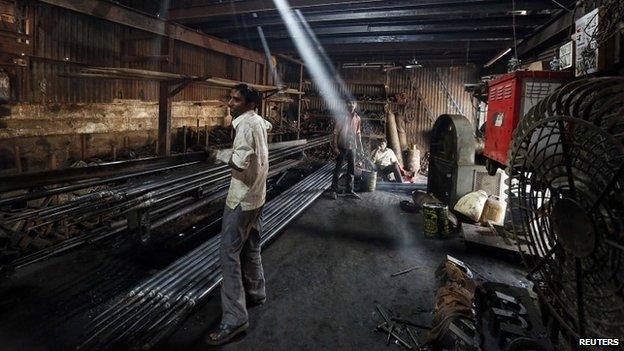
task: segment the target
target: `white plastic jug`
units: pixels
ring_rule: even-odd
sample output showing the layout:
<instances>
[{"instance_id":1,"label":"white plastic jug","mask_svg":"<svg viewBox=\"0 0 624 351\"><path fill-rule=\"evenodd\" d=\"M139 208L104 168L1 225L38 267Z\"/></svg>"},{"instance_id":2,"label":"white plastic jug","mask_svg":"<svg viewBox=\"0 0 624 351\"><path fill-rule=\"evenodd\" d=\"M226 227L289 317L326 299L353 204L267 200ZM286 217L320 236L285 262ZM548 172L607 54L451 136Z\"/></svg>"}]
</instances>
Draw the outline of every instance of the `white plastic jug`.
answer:
<instances>
[{"instance_id":1,"label":"white plastic jug","mask_svg":"<svg viewBox=\"0 0 624 351\"><path fill-rule=\"evenodd\" d=\"M483 211L481 215L480 222L485 223L489 221L495 224L499 225L503 225L505 216L506 206L506 202L501 201L495 196L490 196L487 200L484 206Z\"/></svg>"},{"instance_id":2,"label":"white plastic jug","mask_svg":"<svg viewBox=\"0 0 624 351\"><path fill-rule=\"evenodd\" d=\"M460 213L477 222L478 222L481 217L485 204L488 198L488 194L482 190L477 190L477 191L469 193L460 198L454 207L454 210Z\"/></svg>"}]
</instances>

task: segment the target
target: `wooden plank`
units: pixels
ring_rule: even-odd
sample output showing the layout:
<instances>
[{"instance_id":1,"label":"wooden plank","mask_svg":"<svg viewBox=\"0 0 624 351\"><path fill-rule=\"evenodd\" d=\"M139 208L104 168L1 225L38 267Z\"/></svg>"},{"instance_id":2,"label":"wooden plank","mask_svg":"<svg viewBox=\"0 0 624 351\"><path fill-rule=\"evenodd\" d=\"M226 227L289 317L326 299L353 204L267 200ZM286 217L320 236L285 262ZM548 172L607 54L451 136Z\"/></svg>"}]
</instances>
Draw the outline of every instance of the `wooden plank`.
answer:
<instances>
[{"instance_id":1,"label":"wooden plank","mask_svg":"<svg viewBox=\"0 0 624 351\"><path fill-rule=\"evenodd\" d=\"M21 55L21 53L30 54L30 45L23 42L19 42L15 37L4 36L0 35L0 52L11 54Z\"/></svg>"},{"instance_id":2,"label":"wooden plank","mask_svg":"<svg viewBox=\"0 0 624 351\"><path fill-rule=\"evenodd\" d=\"M264 60L264 55L259 52L209 36L178 24L165 21L161 19L137 11L132 9L104 1L88 0L77 1L67 0L41 0L42 2L123 25L167 37L217 52L247 60L263 64Z\"/></svg>"},{"instance_id":3,"label":"wooden plank","mask_svg":"<svg viewBox=\"0 0 624 351\"><path fill-rule=\"evenodd\" d=\"M60 74L63 76L71 77L121 79L152 80L173 82L190 80L195 84L203 84L217 87L228 88L232 88L237 85L243 83L263 93L276 91L280 90L277 86L256 84L222 78L204 78L196 76L178 74L174 73L145 70L126 68L116 68L98 67L96 68L86 68L77 73L70 73ZM281 91L288 94L302 95L304 93L291 88Z\"/></svg>"}]
</instances>

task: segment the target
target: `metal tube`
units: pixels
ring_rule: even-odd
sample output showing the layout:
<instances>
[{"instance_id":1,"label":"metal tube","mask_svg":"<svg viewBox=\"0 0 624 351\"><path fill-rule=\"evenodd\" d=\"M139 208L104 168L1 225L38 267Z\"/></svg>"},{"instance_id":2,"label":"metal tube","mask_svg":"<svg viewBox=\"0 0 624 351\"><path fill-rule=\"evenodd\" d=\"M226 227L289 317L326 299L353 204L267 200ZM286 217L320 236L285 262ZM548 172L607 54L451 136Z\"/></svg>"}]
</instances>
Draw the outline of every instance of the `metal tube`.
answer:
<instances>
[{"instance_id":1,"label":"metal tube","mask_svg":"<svg viewBox=\"0 0 624 351\"><path fill-rule=\"evenodd\" d=\"M156 334L145 343L143 349L149 349L169 334L175 326L181 322L186 314L190 312L190 308L185 307L166 321L163 327L164 331ZM276 229L269 231L262 241L263 245L265 244L291 220L297 215L305 209L301 205L298 210L289 218L285 218L282 224L277 226ZM196 300L200 301L206 296L218 285L221 280L221 276L219 274L219 278L214 281L208 288L201 291L201 287ZM314 195L309 197L310 199L305 203L309 204L324 191L320 190ZM329 187L329 182L326 180L326 186ZM328 171L330 169L325 167L324 171ZM161 320L165 319L164 315Z\"/></svg>"},{"instance_id":2,"label":"metal tube","mask_svg":"<svg viewBox=\"0 0 624 351\"><path fill-rule=\"evenodd\" d=\"M152 170L144 171L113 177L106 178L69 185L35 193L31 193L25 194L3 199L0 199L0 206L10 204L21 201L26 201L78 190L115 182L122 180L133 178L141 176L189 166L200 163L202 161L195 161L176 165L159 168Z\"/></svg>"},{"instance_id":3,"label":"metal tube","mask_svg":"<svg viewBox=\"0 0 624 351\"><path fill-rule=\"evenodd\" d=\"M105 336L102 344L108 344L112 341L123 339L127 335L145 335L145 347L151 347L167 335L188 315L195 305L202 302L221 280L220 262L217 247L220 241L220 235L217 235L166 268L156 275L146 280L128 294L130 298L126 297L127 304L119 303L106 314L104 319L98 322L98 329L89 341L100 335ZM281 194L269 203L265 209L266 230L261 240L263 246L317 198L329 186L331 165L326 165ZM117 322L123 318L122 324ZM141 293L144 297L139 299Z\"/></svg>"}]
</instances>

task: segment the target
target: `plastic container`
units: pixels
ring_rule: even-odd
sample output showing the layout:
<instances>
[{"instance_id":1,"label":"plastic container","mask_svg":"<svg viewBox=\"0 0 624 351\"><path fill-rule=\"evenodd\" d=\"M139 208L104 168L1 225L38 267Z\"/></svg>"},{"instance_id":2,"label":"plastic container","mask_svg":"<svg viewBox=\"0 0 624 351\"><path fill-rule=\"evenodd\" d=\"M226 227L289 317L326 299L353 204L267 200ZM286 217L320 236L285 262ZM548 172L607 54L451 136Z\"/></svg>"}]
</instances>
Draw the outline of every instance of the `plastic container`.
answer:
<instances>
[{"instance_id":1,"label":"plastic container","mask_svg":"<svg viewBox=\"0 0 624 351\"><path fill-rule=\"evenodd\" d=\"M490 196L486 201L479 221L483 223L491 222L498 225L503 225L505 216L506 208L506 202L500 200L495 196Z\"/></svg>"},{"instance_id":2,"label":"plastic container","mask_svg":"<svg viewBox=\"0 0 624 351\"><path fill-rule=\"evenodd\" d=\"M407 169L414 172L418 172L420 169L420 164L421 154L419 149L415 146L413 146L413 148L409 150L408 149L407 156L408 156Z\"/></svg>"},{"instance_id":3,"label":"plastic container","mask_svg":"<svg viewBox=\"0 0 624 351\"><path fill-rule=\"evenodd\" d=\"M477 223L480 220L485 204L488 198L488 194L482 190L477 190L477 191L469 193L463 196L455 205L454 210L464 215Z\"/></svg>"}]
</instances>

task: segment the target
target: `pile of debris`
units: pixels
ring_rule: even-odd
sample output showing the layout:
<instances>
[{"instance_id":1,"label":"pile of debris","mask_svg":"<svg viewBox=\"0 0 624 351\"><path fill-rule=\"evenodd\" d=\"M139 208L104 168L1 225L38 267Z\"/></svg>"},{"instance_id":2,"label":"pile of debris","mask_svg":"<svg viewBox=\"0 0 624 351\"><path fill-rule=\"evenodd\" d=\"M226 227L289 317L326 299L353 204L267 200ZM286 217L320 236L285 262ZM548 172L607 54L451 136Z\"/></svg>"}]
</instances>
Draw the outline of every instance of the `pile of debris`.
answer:
<instances>
[{"instance_id":1,"label":"pile of debris","mask_svg":"<svg viewBox=\"0 0 624 351\"><path fill-rule=\"evenodd\" d=\"M409 350L435 350L466 351L489 350L524 351L528 350L551 351L553 347L547 337L546 329L542 323L539 311L527 289L489 281L482 275L468 267L465 263L449 255L435 271L438 285L434 306L434 317L430 327L414 322L407 318L402 318L377 304L376 309L381 321L374 330L386 334L386 345L393 343ZM427 332L422 338L418 337L417 329Z\"/></svg>"}]
</instances>

